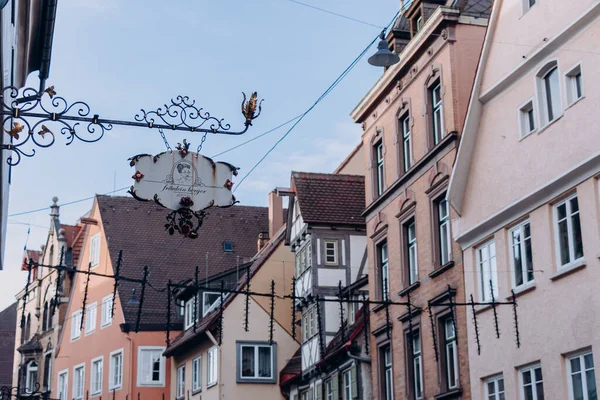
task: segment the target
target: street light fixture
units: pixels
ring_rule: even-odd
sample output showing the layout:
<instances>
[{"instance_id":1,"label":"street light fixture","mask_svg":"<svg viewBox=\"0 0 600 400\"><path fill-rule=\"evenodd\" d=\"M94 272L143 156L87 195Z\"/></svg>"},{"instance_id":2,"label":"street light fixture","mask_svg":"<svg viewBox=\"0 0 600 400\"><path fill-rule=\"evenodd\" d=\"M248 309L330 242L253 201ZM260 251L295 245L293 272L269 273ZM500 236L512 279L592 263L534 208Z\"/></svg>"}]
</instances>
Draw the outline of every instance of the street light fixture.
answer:
<instances>
[{"instance_id":1,"label":"street light fixture","mask_svg":"<svg viewBox=\"0 0 600 400\"><path fill-rule=\"evenodd\" d=\"M381 31L380 40L378 44L378 51L374 54L368 59L368 63L374 66L381 67L388 67L395 64L399 62L400 60L399 56L389 50L389 45L385 37L385 31Z\"/></svg>"}]
</instances>

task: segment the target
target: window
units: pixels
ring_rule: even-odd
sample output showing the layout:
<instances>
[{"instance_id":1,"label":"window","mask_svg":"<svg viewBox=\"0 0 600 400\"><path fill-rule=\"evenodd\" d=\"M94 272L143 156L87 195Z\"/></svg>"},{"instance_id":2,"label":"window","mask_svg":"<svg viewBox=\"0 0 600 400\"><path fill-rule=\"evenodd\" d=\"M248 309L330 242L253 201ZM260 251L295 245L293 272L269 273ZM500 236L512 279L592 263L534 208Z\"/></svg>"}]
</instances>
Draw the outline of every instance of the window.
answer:
<instances>
[{"instance_id":1,"label":"window","mask_svg":"<svg viewBox=\"0 0 600 400\"><path fill-rule=\"evenodd\" d=\"M342 395L343 400L350 400L358 398L358 393L356 373L356 368L357 367L353 366L349 369L344 371L342 375L343 381L343 388Z\"/></svg>"},{"instance_id":2,"label":"window","mask_svg":"<svg viewBox=\"0 0 600 400\"><path fill-rule=\"evenodd\" d=\"M574 195L555 206L555 217L556 231L558 246L557 253L558 251L559 266L564 266L583 258L583 247L580 222L578 200L577 196Z\"/></svg>"},{"instance_id":3,"label":"window","mask_svg":"<svg viewBox=\"0 0 600 400\"><path fill-rule=\"evenodd\" d=\"M380 358L383 372L382 377L382 396L383 400L393 400L393 377L392 364L391 349L389 344L381 348L381 353Z\"/></svg>"},{"instance_id":4,"label":"window","mask_svg":"<svg viewBox=\"0 0 600 400\"><path fill-rule=\"evenodd\" d=\"M380 279L381 277L381 291L382 299L387 299L388 297L390 284L389 283L389 276L388 255L387 242L384 242L378 245L378 255L380 267L381 274Z\"/></svg>"},{"instance_id":5,"label":"window","mask_svg":"<svg viewBox=\"0 0 600 400\"><path fill-rule=\"evenodd\" d=\"M300 400L313 400L313 391L311 388L300 393Z\"/></svg>"},{"instance_id":6,"label":"window","mask_svg":"<svg viewBox=\"0 0 600 400\"><path fill-rule=\"evenodd\" d=\"M408 269L408 284L410 285L414 283L418 280L418 273L417 250L416 227L414 218L405 223L404 225L406 241L406 258Z\"/></svg>"},{"instance_id":7,"label":"window","mask_svg":"<svg viewBox=\"0 0 600 400\"><path fill-rule=\"evenodd\" d=\"M103 366L103 357L99 357L92 360L91 363L90 391L90 395L94 396L98 395L102 393L102 388Z\"/></svg>"},{"instance_id":8,"label":"window","mask_svg":"<svg viewBox=\"0 0 600 400\"><path fill-rule=\"evenodd\" d=\"M356 320L356 315L360 308L362 304L360 299L358 295L354 294L349 297L347 305L348 307L348 324L353 324Z\"/></svg>"},{"instance_id":9,"label":"window","mask_svg":"<svg viewBox=\"0 0 600 400\"><path fill-rule=\"evenodd\" d=\"M383 193L385 184L384 175L384 155L383 142L379 141L374 147L376 165L375 173L376 191L377 197Z\"/></svg>"},{"instance_id":10,"label":"window","mask_svg":"<svg viewBox=\"0 0 600 400\"><path fill-rule=\"evenodd\" d=\"M59 373L58 378L58 383L57 387L58 395L58 400L67 400L68 388L68 370L64 370Z\"/></svg>"},{"instance_id":11,"label":"window","mask_svg":"<svg viewBox=\"0 0 600 400\"><path fill-rule=\"evenodd\" d=\"M450 218L449 205L444 195L437 199L434 203L436 215L437 229L437 236L439 256L439 265L442 266L451 261L452 255L450 225Z\"/></svg>"},{"instance_id":12,"label":"window","mask_svg":"<svg viewBox=\"0 0 600 400\"><path fill-rule=\"evenodd\" d=\"M325 400L337 400L339 399L338 390L338 375L336 374L330 379L325 382Z\"/></svg>"},{"instance_id":13,"label":"window","mask_svg":"<svg viewBox=\"0 0 600 400\"><path fill-rule=\"evenodd\" d=\"M121 349L110 353L109 376L109 390L116 390L122 388L123 370L123 350Z\"/></svg>"},{"instance_id":14,"label":"window","mask_svg":"<svg viewBox=\"0 0 600 400\"><path fill-rule=\"evenodd\" d=\"M72 314L71 323L71 341L79 339L81 334L82 310L77 310Z\"/></svg>"},{"instance_id":15,"label":"window","mask_svg":"<svg viewBox=\"0 0 600 400\"><path fill-rule=\"evenodd\" d=\"M494 377L488 378L485 383L486 400L505 400L504 387L504 382L502 374Z\"/></svg>"},{"instance_id":16,"label":"window","mask_svg":"<svg viewBox=\"0 0 600 400\"><path fill-rule=\"evenodd\" d=\"M521 369L520 371L521 399L524 400L544 400L544 395L541 366L537 365Z\"/></svg>"},{"instance_id":17,"label":"window","mask_svg":"<svg viewBox=\"0 0 600 400\"><path fill-rule=\"evenodd\" d=\"M186 301L177 299L176 302L177 312L177 316L182 317L184 317L185 313L185 302Z\"/></svg>"},{"instance_id":18,"label":"window","mask_svg":"<svg viewBox=\"0 0 600 400\"><path fill-rule=\"evenodd\" d=\"M420 14L416 20L416 26L417 32L421 30L423 23L423 18Z\"/></svg>"},{"instance_id":19,"label":"window","mask_svg":"<svg viewBox=\"0 0 600 400\"><path fill-rule=\"evenodd\" d=\"M431 87L429 90L430 92L432 108L432 128L433 140L434 146L438 144L444 136L443 129L443 108L442 104L441 81L437 80Z\"/></svg>"},{"instance_id":20,"label":"window","mask_svg":"<svg viewBox=\"0 0 600 400\"><path fill-rule=\"evenodd\" d=\"M233 243L230 241L224 241L223 243L223 247L225 252L233 252Z\"/></svg>"},{"instance_id":21,"label":"window","mask_svg":"<svg viewBox=\"0 0 600 400\"><path fill-rule=\"evenodd\" d=\"M197 301L198 297L195 296L185 302L185 321L184 328L187 329L193 326L195 322L198 322ZM217 299L220 298L220 293Z\"/></svg>"},{"instance_id":22,"label":"window","mask_svg":"<svg viewBox=\"0 0 600 400\"><path fill-rule=\"evenodd\" d=\"M589 352L569 358L567 364L569 379L569 400L597 400L597 395L595 377L593 356L591 352Z\"/></svg>"},{"instance_id":23,"label":"window","mask_svg":"<svg viewBox=\"0 0 600 400\"><path fill-rule=\"evenodd\" d=\"M42 332L44 332L47 330L48 318L48 302L45 302L44 304L42 318Z\"/></svg>"},{"instance_id":24,"label":"window","mask_svg":"<svg viewBox=\"0 0 600 400\"><path fill-rule=\"evenodd\" d=\"M203 292L203 317L207 315L207 314L215 309L219 304L221 298L221 294L217 292Z\"/></svg>"},{"instance_id":25,"label":"window","mask_svg":"<svg viewBox=\"0 0 600 400\"><path fill-rule=\"evenodd\" d=\"M275 364L276 354L275 345L270 345L267 343L237 342L237 359L238 367L237 382L261 382L276 383L276 378L275 373L276 369Z\"/></svg>"},{"instance_id":26,"label":"window","mask_svg":"<svg viewBox=\"0 0 600 400\"><path fill-rule=\"evenodd\" d=\"M177 368L177 375L176 398L184 398L185 394L185 365L182 365Z\"/></svg>"},{"instance_id":27,"label":"window","mask_svg":"<svg viewBox=\"0 0 600 400\"><path fill-rule=\"evenodd\" d=\"M421 348L421 342L419 329L412 332L412 345L409 351L410 356L409 359L408 371L410 371L410 379L409 383L410 387L411 399L416 400L423 400L423 372ZM407 336L407 343L411 343L410 332Z\"/></svg>"},{"instance_id":28,"label":"window","mask_svg":"<svg viewBox=\"0 0 600 400\"><path fill-rule=\"evenodd\" d=\"M556 62L552 62L543 68L538 75L538 90L540 101L540 106L542 110L541 114L542 122L546 125L559 117L562 111L560 96L560 86L558 66Z\"/></svg>"},{"instance_id":29,"label":"window","mask_svg":"<svg viewBox=\"0 0 600 400\"><path fill-rule=\"evenodd\" d=\"M217 372L218 360L217 347L213 347L208 350L207 355L207 387L214 386L217 382Z\"/></svg>"},{"instance_id":30,"label":"window","mask_svg":"<svg viewBox=\"0 0 600 400\"><path fill-rule=\"evenodd\" d=\"M402 137L402 149L403 161L404 173L411 168L412 162L412 141L411 130L410 117L408 113L400 118L400 125Z\"/></svg>"},{"instance_id":31,"label":"window","mask_svg":"<svg viewBox=\"0 0 600 400\"><path fill-rule=\"evenodd\" d=\"M497 275L495 242L492 240L480 246L477 250L478 266L480 282L480 288L481 292L480 294L482 301L492 301L492 293L495 300L498 298Z\"/></svg>"},{"instance_id":32,"label":"window","mask_svg":"<svg viewBox=\"0 0 600 400\"><path fill-rule=\"evenodd\" d=\"M512 269L514 274L514 286L515 288L534 280L534 274L532 260L531 233L529 221L525 221L517 226L510 230L511 252Z\"/></svg>"},{"instance_id":33,"label":"window","mask_svg":"<svg viewBox=\"0 0 600 400\"><path fill-rule=\"evenodd\" d=\"M35 361L31 361L27 364L26 371L26 382L25 386L26 388L26 392L30 393L34 393L36 390L36 386L38 383L38 365Z\"/></svg>"},{"instance_id":34,"label":"window","mask_svg":"<svg viewBox=\"0 0 600 400\"><path fill-rule=\"evenodd\" d=\"M99 263L100 255L100 234L96 234L91 238L90 245L90 262L92 267L96 267Z\"/></svg>"},{"instance_id":35,"label":"window","mask_svg":"<svg viewBox=\"0 0 600 400\"><path fill-rule=\"evenodd\" d=\"M165 349L164 347L160 347L138 346L138 376L137 380L138 386L164 386L165 364L165 359L162 355Z\"/></svg>"},{"instance_id":36,"label":"window","mask_svg":"<svg viewBox=\"0 0 600 400\"><path fill-rule=\"evenodd\" d=\"M566 74L566 81L567 101L569 105L571 105L583 97L583 86L581 64L579 64Z\"/></svg>"},{"instance_id":37,"label":"window","mask_svg":"<svg viewBox=\"0 0 600 400\"><path fill-rule=\"evenodd\" d=\"M536 4L536 0L521 0L522 4L522 8L523 14L527 12L532 7Z\"/></svg>"},{"instance_id":38,"label":"window","mask_svg":"<svg viewBox=\"0 0 600 400\"><path fill-rule=\"evenodd\" d=\"M73 368L73 400L83 400L84 390L85 366L86 364L81 364Z\"/></svg>"},{"instance_id":39,"label":"window","mask_svg":"<svg viewBox=\"0 0 600 400\"><path fill-rule=\"evenodd\" d=\"M86 335L94 332L96 327L97 307L97 303L95 302L86 307L85 324L85 331Z\"/></svg>"},{"instance_id":40,"label":"window","mask_svg":"<svg viewBox=\"0 0 600 400\"><path fill-rule=\"evenodd\" d=\"M110 296L107 296L102 299L101 322L101 327L105 327L111 324L113 315L112 316L113 310L112 312L113 304L113 299L112 295L108 295Z\"/></svg>"},{"instance_id":41,"label":"window","mask_svg":"<svg viewBox=\"0 0 600 400\"><path fill-rule=\"evenodd\" d=\"M44 356L44 366L43 383L43 387L47 389L45 390L50 390L51 386L50 380L52 367L52 353L49 353Z\"/></svg>"},{"instance_id":42,"label":"window","mask_svg":"<svg viewBox=\"0 0 600 400\"><path fill-rule=\"evenodd\" d=\"M338 254L337 256L338 241L336 240L324 240L325 250L325 264L328 265L338 265Z\"/></svg>"},{"instance_id":43,"label":"window","mask_svg":"<svg viewBox=\"0 0 600 400\"><path fill-rule=\"evenodd\" d=\"M519 114L520 128L520 137L523 138L536 130L535 117L533 105L533 101L530 101L520 108Z\"/></svg>"},{"instance_id":44,"label":"window","mask_svg":"<svg viewBox=\"0 0 600 400\"><path fill-rule=\"evenodd\" d=\"M201 390L201 372L202 358L203 357L199 356L192 360L192 392L196 392Z\"/></svg>"},{"instance_id":45,"label":"window","mask_svg":"<svg viewBox=\"0 0 600 400\"><path fill-rule=\"evenodd\" d=\"M317 332L317 320L316 305L313 305L303 312L302 319L302 330L303 342L307 341L315 336Z\"/></svg>"},{"instance_id":46,"label":"window","mask_svg":"<svg viewBox=\"0 0 600 400\"><path fill-rule=\"evenodd\" d=\"M452 317L448 317L443 320L444 338L444 356L445 362L444 366L446 371L446 385L448 390L454 389L458 387L458 366L456 337L454 325Z\"/></svg>"}]
</instances>

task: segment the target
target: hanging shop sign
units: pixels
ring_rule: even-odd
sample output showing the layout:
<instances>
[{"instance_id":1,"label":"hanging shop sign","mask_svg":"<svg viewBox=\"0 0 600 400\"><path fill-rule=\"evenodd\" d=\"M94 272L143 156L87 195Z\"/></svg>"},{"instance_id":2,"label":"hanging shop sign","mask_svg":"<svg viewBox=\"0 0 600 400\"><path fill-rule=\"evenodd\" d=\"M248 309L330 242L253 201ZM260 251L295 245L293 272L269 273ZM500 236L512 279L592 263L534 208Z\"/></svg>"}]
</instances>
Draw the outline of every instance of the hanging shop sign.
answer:
<instances>
[{"instance_id":1,"label":"hanging shop sign","mask_svg":"<svg viewBox=\"0 0 600 400\"><path fill-rule=\"evenodd\" d=\"M171 234L178 232L185 236L193 238L198 236L197 231L200 226L205 215L205 210L211 207L228 207L235 204L236 200L232 193L233 176L237 174L237 168L227 162L215 162L211 159L198 153L189 152L189 143L184 139L183 144L178 144L175 151L161 153L155 156L144 154L135 156L130 159L130 166L134 167L135 171L133 175L134 183L130 190L130 194L138 200L147 201L153 201L166 208L173 210L167 217L165 228Z\"/></svg>"}]
</instances>

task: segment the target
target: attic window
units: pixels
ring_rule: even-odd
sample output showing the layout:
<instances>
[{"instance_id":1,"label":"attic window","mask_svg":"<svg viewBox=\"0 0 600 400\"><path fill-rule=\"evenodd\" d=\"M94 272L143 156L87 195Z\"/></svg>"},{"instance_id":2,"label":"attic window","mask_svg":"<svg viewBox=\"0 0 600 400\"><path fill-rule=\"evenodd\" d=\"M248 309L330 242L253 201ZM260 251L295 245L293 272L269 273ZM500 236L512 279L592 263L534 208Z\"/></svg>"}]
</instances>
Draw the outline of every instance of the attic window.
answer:
<instances>
[{"instance_id":1,"label":"attic window","mask_svg":"<svg viewBox=\"0 0 600 400\"><path fill-rule=\"evenodd\" d=\"M231 241L226 241L224 242L223 243L223 248L225 252L233 252L233 245Z\"/></svg>"}]
</instances>

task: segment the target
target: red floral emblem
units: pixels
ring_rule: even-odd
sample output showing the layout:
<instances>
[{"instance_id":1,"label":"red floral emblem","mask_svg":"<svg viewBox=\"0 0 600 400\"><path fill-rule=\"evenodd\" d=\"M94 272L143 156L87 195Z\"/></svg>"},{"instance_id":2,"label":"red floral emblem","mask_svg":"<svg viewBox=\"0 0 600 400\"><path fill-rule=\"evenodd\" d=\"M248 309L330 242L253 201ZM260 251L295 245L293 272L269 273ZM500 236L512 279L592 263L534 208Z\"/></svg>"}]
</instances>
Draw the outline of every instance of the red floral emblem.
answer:
<instances>
[{"instance_id":1,"label":"red floral emblem","mask_svg":"<svg viewBox=\"0 0 600 400\"><path fill-rule=\"evenodd\" d=\"M230 180L228 178L224 185L224 187L230 190L231 190L232 186L233 186L233 182Z\"/></svg>"},{"instance_id":2,"label":"red floral emblem","mask_svg":"<svg viewBox=\"0 0 600 400\"><path fill-rule=\"evenodd\" d=\"M136 171L134 175L132 177L135 181L139 183L143 178L145 176L140 171Z\"/></svg>"}]
</instances>

